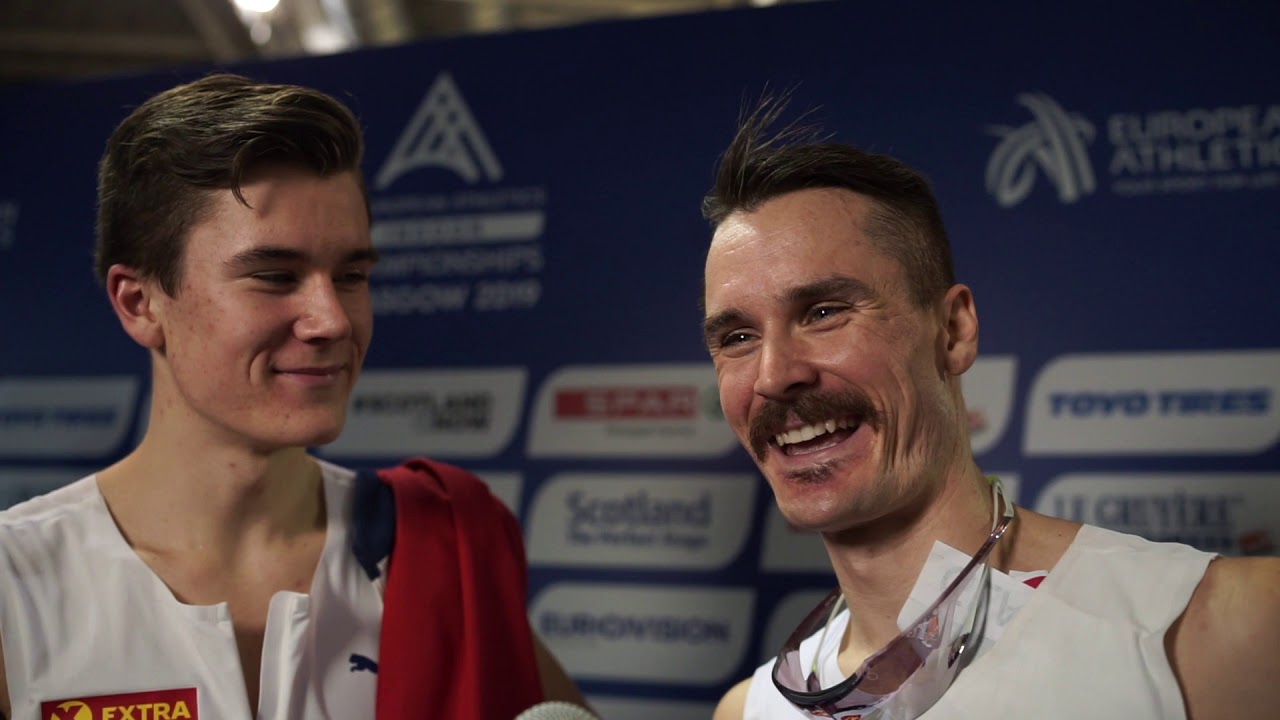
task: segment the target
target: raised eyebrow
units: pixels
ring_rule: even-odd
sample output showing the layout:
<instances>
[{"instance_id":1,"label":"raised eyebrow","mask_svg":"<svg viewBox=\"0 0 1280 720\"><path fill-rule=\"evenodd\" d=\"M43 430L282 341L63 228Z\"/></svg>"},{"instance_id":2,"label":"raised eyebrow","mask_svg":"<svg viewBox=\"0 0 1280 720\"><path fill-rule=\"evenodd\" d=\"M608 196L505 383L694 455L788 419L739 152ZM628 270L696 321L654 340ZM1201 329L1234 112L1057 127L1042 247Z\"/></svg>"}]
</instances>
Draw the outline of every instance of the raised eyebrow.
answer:
<instances>
[{"instance_id":1,"label":"raised eyebrow","mask_svg":"<svg viewBox=\"0 0 1280 720\"><path fill-rule=\"evenodd\" d=\"M707 317L703 324L704 341L707 347L712 347L722 333L732 327L747 324L747 317L740 311L728 309Z\"/></svg>"}]
</instances>

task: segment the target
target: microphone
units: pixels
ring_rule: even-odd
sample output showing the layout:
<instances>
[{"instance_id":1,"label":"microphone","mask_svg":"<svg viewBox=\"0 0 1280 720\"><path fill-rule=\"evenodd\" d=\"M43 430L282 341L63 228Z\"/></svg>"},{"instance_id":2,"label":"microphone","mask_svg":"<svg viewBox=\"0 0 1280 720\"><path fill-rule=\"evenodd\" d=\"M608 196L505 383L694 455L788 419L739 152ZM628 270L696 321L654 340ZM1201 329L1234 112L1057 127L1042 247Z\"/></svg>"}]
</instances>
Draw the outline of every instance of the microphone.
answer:
<instances>
[{"instance_id":1,"label":"microphone","mask_svg":"<svg viewBox=\"0 0 1280 720\"><path fill-rule=\"evenodd\" d=\"M514 720L599 720L598 717L579 705L561 701L553 701L539 703L526 709L517 716Z\"/></svg>"}]
</instances>

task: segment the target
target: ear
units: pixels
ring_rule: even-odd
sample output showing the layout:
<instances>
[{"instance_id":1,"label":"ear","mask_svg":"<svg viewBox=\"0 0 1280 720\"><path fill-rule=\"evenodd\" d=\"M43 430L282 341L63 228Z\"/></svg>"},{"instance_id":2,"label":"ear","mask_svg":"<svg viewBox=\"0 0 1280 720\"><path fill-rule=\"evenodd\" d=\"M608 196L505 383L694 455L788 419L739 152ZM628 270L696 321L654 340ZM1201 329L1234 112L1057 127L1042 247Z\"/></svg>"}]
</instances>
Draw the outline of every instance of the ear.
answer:
<instances>
[{"instance_id":1,"label":"ear","mask_svg":"<svg viewBox=\"0 0 1280 720\"><path fill-rule=\"evenodd\" d=\"M109 268L105 284L110 302L126 333L143 347L154 350L162 350L164 345L164 335L157 302L164 293L154 280L144 279L136 269L117 263Z\"/></svg>"},{"instance_id":2,"label":"ear","mask_svg":"<svg viewBox=\"0 0 1280 720\"><path fill-rule=\"evenodd\" d=\"M968 370L976 359L978 351L979 325L975 302L971 291L966 285L956 284L949 289L941 303L941 309L945 344L942 350L944 354L943 365L951 375L958 376Z\"/></svg>"}]
</instances>

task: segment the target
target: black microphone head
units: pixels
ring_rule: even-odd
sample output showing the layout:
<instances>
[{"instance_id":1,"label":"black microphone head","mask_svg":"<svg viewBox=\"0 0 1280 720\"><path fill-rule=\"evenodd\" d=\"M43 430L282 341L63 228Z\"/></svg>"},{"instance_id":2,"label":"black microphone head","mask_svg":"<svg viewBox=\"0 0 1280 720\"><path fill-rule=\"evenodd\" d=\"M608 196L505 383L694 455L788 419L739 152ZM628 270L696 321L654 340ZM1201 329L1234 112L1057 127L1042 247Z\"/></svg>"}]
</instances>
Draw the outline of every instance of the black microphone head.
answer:
<instances>
[{"instance_id":1,"label":"black microphone head","mask_svg":"<svg viewBox=\"0 0 1280 720\"><path fill-rule=\"evenodd\" d=\"M596 716L581 706L561 701L552 701L537 704L520 713L514 720L600 720Z\"/></svg>"}]
</instances>

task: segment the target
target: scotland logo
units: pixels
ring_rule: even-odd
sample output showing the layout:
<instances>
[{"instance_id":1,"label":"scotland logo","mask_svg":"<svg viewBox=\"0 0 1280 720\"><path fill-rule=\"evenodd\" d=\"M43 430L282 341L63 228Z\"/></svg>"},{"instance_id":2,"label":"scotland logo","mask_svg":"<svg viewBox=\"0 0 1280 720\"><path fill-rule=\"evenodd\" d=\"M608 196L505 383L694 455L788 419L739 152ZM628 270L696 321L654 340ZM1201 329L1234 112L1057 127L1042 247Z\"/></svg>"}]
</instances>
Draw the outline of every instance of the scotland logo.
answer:
<instances>
[{"instance_id":1,"label":"scotland logo","mask_svg":"<svg viewBox=\"0 0 1280 720\"><path fill-rule=\"evenodd\" d=\"M1011 207L1022 201L1031 191L1034 186L1038 169L1056 188L1060 201L1069 205L1096 190L1096 180L1086 149L1096 136L1094 126L1079 114L1067 112L1053 99L1042 93L1018 95L1017 102L1030 111L1034 121L1020 127L994 126L988 132L1002 138L989 159L986 170L986 188L1001 207Z\"/></svg>"}]
</instances>

